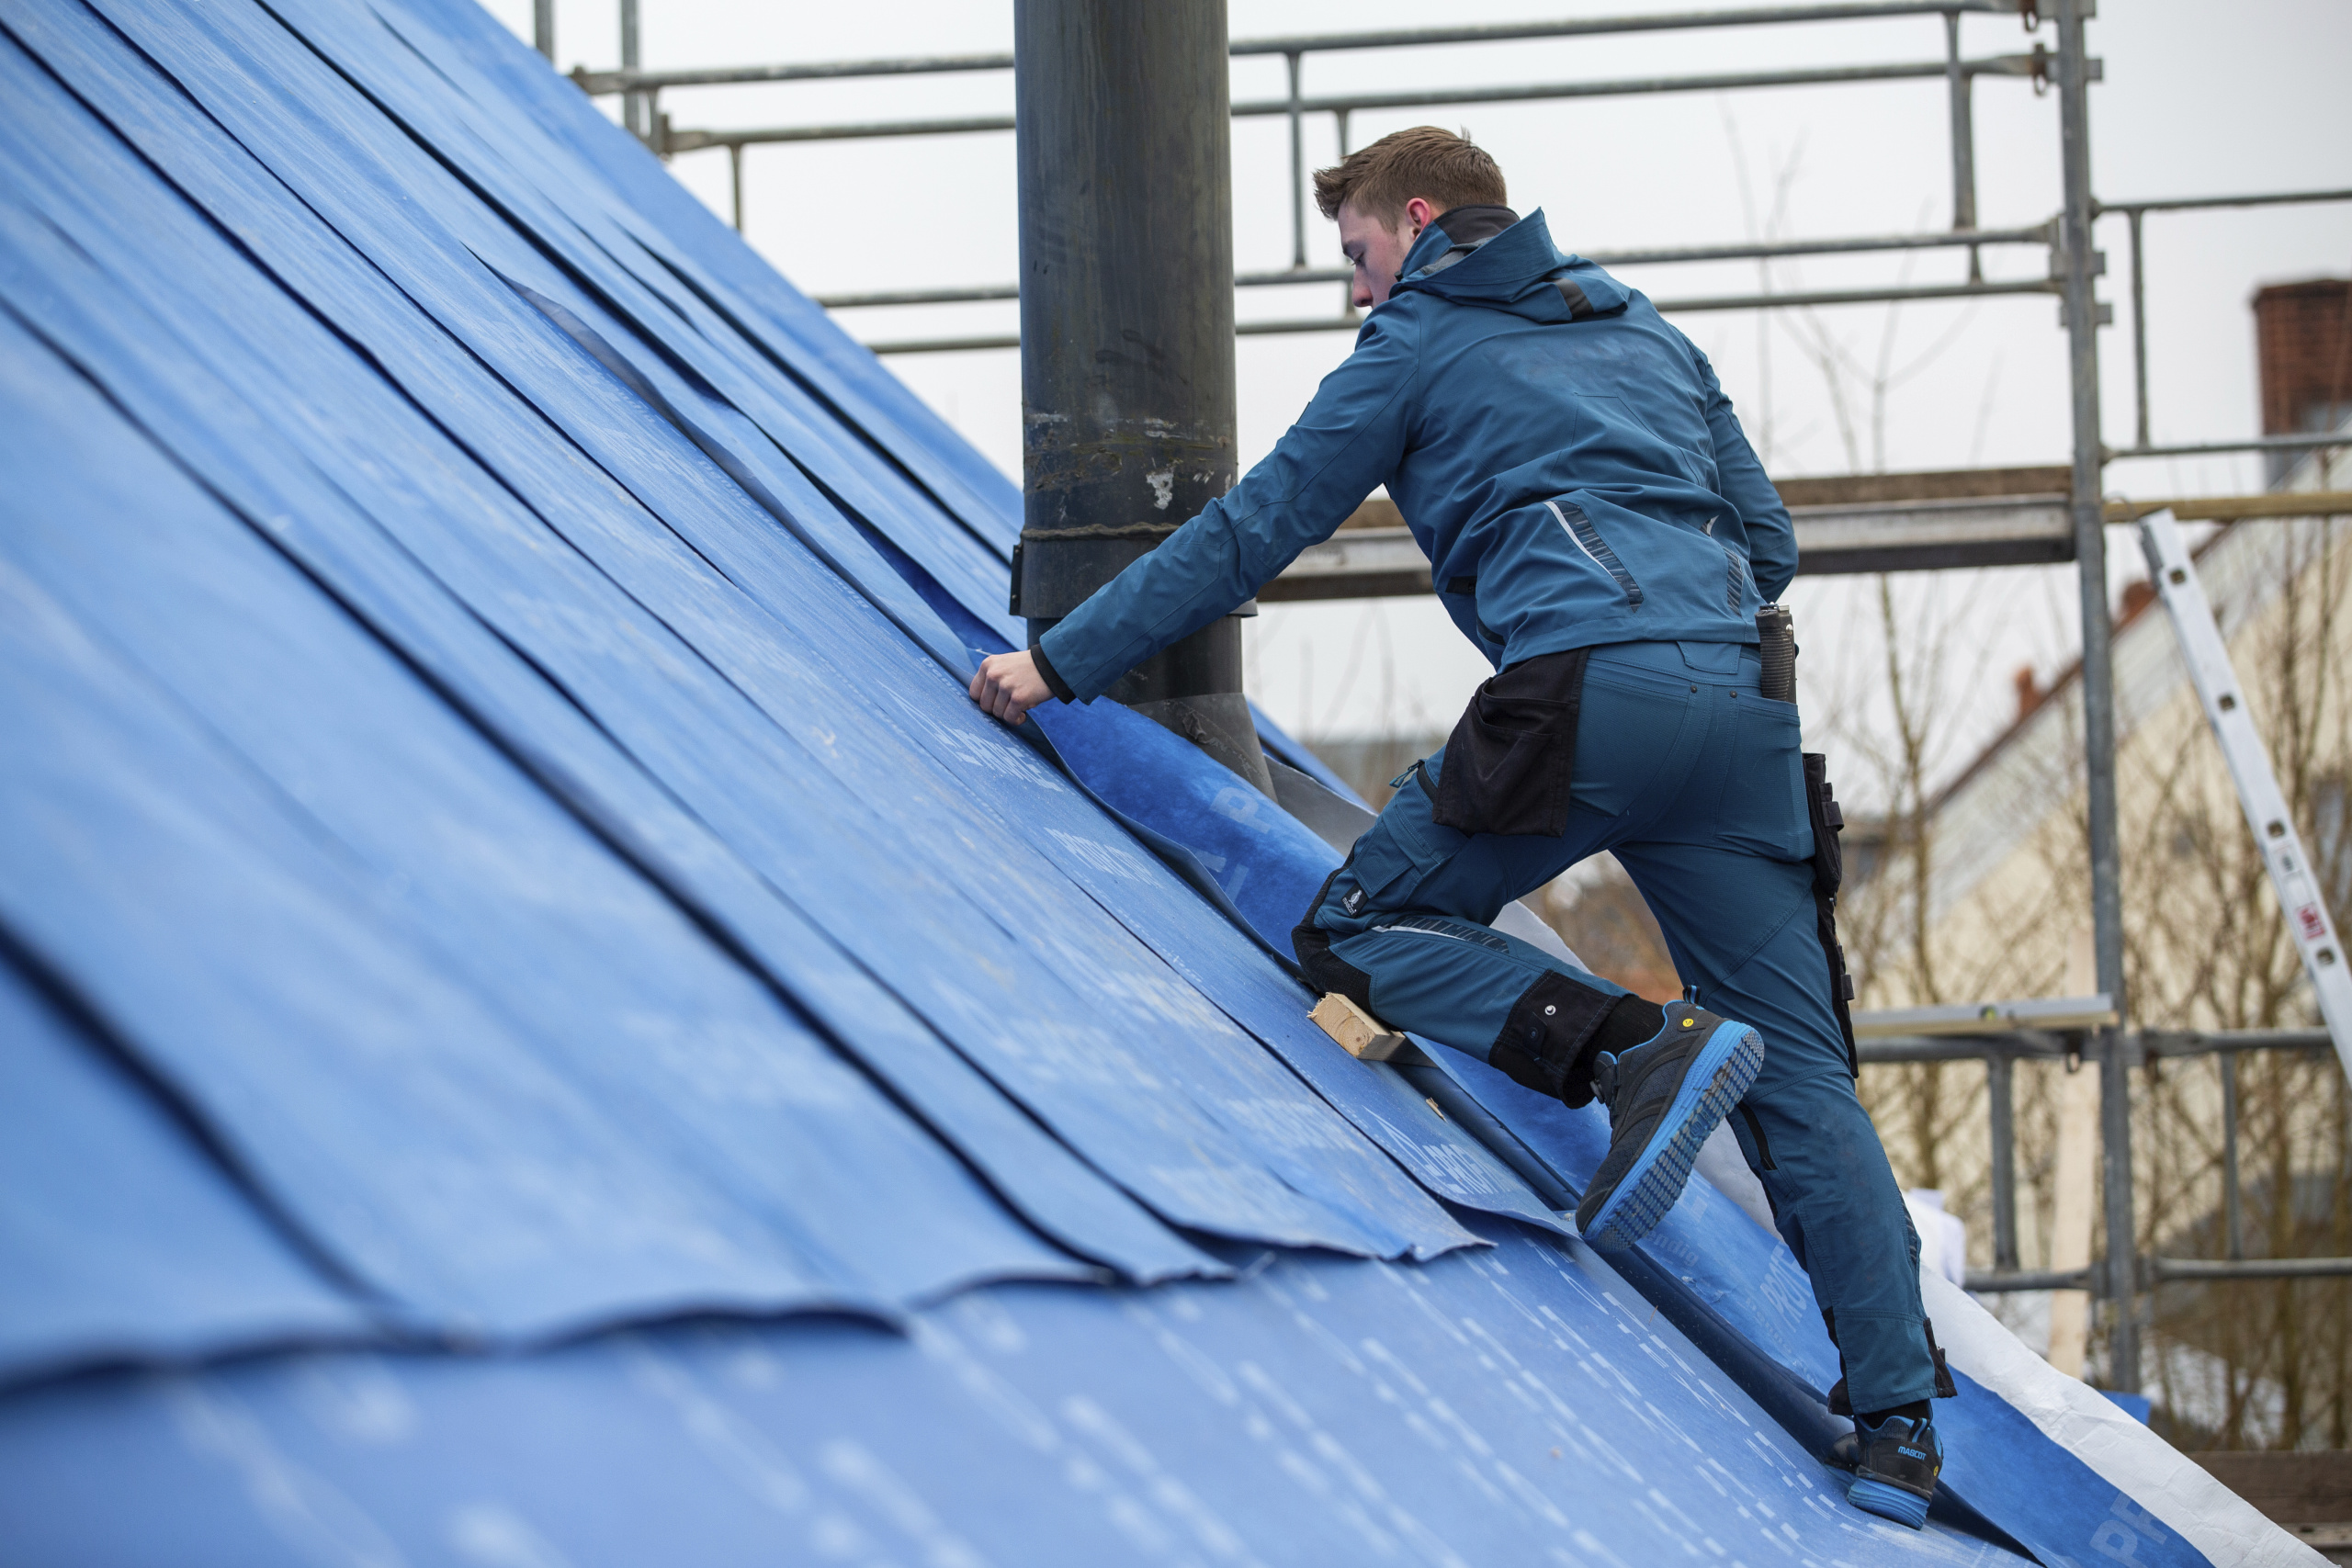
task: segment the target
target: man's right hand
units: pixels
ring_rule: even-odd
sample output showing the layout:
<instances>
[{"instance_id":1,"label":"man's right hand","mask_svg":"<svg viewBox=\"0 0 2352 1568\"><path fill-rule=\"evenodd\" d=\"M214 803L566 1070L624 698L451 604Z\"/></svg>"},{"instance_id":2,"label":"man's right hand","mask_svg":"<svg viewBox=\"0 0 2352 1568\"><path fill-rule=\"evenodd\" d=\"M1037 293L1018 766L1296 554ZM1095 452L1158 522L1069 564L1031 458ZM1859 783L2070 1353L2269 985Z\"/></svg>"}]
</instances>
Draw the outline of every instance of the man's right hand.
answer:
<instances>
[{"instance_id":1,"label":"man's right hand","mask_svg":"<svg viewBox=\"0 0 2352 1568\"><path fill-rule=\"evenodd\" d=\"M991 715L1015 727L1024 722L1026 711L1051 698L1053 694L1027 650L992 655L982 661L968 689L972 699Z\"/></svg>"}]
</instances>

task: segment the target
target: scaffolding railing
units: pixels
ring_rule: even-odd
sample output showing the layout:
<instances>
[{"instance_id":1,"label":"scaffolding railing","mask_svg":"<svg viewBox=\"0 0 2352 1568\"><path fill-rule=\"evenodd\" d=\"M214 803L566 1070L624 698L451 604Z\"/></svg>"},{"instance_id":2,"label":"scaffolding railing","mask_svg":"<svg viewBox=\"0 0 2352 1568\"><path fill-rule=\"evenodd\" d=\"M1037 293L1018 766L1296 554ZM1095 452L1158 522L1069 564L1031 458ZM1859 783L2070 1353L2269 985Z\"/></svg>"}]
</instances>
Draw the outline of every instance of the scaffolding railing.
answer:
<instances>
[{"instance_id":1,"label":"scaffolding railing","mask_svg":"<svg viewBox=\"0 0 2352 1568\"><path fill-rule=\"evenodd\" d=\"M1307 265L1306 120L1329 113L1344 153L1353 115L1392 108L1942 79L1950 130L1951 228L1935 232L1646 249L1594 257L1609 265L1662 265L1960 248L1970 255L1965 282L1660 299L1661 311L1775 310L1996 297L2055 297L2068 348L2071 456L2064 494L2016 500L2064 506L2064 519L2032 525L2050 539L1996 539L1988 555L1930 548L1858 555L1879 570L2069 558L2076 564L2082 634L2083 739L2097 981L2125 1018L2114 700L2105 547L2104 465L2130 458L2315 450L2349 445L2343 432L2165 443L2152 441L2145 321L2145 220L2153 213L2352 200L2352 188L2100 202L2091 189L2087 85L2104 73L2084 34L2096 0L1863 0L1657 15L1259 39L1232 43L1235 57L1283 57L1287 92L1232 106L1237 118L1284 117L1289 124L1291 266L1237 276L1238 288L1341 283L1346 273ZM1307 57L1332 52L1679 30L1848 22L1907 17L1941 21L1941 57L1872 65L1309 96L1302 77ZM731 129L675 128L659 104L662 93L692 87L1011 71L1014 59L1002 53L655 71L640 68L638 0L620 0L622 69L571 73L584 92L622 96L624 123L663 157L723 147L729 154L735 225L742 228L744 150L754 145L1012 131L1010 114ZM1980 77L2020 82L2058 96L2063 202L2056 215L2028 228L1979 229L1973 89ZM2075 1048L2110 1066L2102 1076L2101 1203L2108 1257L2134 1258L2129 1065L2178 1037L2128 1032L2119 1024L2084 1032ZM2102 434L2098 333L2114 315L2096 291L2106 264L2094 241L2099 220L2123 218L2130 244L2134 406L2133 444L2109 447ZM2135 1260L2100 1286L2110 1307L2109 1382L2134 1391L2141 1382L2136 1293L2155 1280L2253 1278L2241 1266L2277 1269L2288 1260ZM1017 287L1006 284L875 291L820 298L836 310L1017 299ZM2034 40L2029 51L1970 58L1960 51L1962 17L2015 15ZM983 333L867 344L877 354L913 354L1017 347L1018 336ZM1987 281L1981 262L1987 247L2042 246L2049 264L2039 277ZM1238 321L1242 335L1356 330L1352 307L1328 317ZM2011 1062L2045 1045L1942 1041L1915 1048ZM552 14L546 0L536 0L537 43L553 60ZM1879 1042L1866 1048L1865 1060L1941 1059L1903 1055L1903 1043ZM2341 1260L2301 1260L2326 1274Z\"/></svg>"},{"instance_id":2,"label":"scaffolding railing","mask_svg":"<svg viewBox=\"0 0 2352 1568\"><path fill-rule=\"evenodd\" d=\"M2200 443L2158 446L2151 441L2147 364L2143 218L2149 213L2199 211L2352 201L2352 189L2094 203L2098 214L2122 214L2128 222L2132 330L2135 438L2132 447L2107 449L2108 461L2136 457L2201 456L2232 451L2300 451L2336 444L2297 434L2259 437L2249 445Z\"/></svg>"},{"instance_id":3,"label":"scaffolding railing","mask_svg":"<svg viewBox=\"0 0 2352 1568\"><path fill-rule=\"evenodd\" d=\"M1962 285L1667 301L1661 307L1683 310L1776 308L2058 292L2054 280L1985 285L1979 262L1983 245L2051 243L2052 227L1977 233L1972 85L1979 76L2013 78L2047 89L2052 56L2039 41L2030 51L1972 59L1961 54L1959 18L1963 14L2021 15L2038 25L2031 4L2014 0L1867 0L1852 3L1235 40L1228 48L1235 58L1279 55L1286 62L1286 96L1234 103L1236 118L1282 117L1289 121L1291 268L1236 278L1243 288L1346 280L1345 272L1309 266L1305 118L1329 114L1344 155L1353 114L1397 108L1913 80L1945 81L1951 130L1952 232L1770 245L1698 247L1594 257L1605 263L1714 261L1958 245L1970 251L1969 279ZM1302 88L1304 62L1314 53L1930 16L1945 23L1942 59L1803 69L1307 96ZM623 68L610 72L575 68L571 79L591 95L623 96L625 123L664 157L713 148L729 150L735 227L743 225L742 150L754 145L1012 131L1010 114L735 129L675 128L658 105L661 92L677 88L1010 71L1015 62L1009 53L652 71L637 68L637 0L622 0ZM1018 290L1007 285L835 297L820 301L834 309L1014 299ZM881 354L1005 348L1018 342L999 334L869 344ZM1249 333L1354 330L1353 311L1329 317L1242 325Z\"/></svg>"},{"instance_id":4,"label":"scaffolding railing","mask_svg":"<svg viewBox=\"0 0 2352 1568\"><path fill-rule=\"evenodd\" d=\"M2120 1302L2164 1282L2352 1277L2352 1257L2247 1258L2240 1154L2239 1058L2252 1052L2329 1053L2332 1040L2324 1028L2231 1031L2129 1031L2075 1027L1864 1039L1857 1044L1860 1062L1867 1065L1981 1061L1986 1071L1988 1174L1993 1225L1991 1270L1969 1269L1965 1288L1982 1293L2082 1289L2101 1299ZM2221 1258L2173 1258L2142 1253L2135 1243L2084 1269L2027 1269L2019 1266L2014 1067L2019 1060L2101 1064L2103 1105L2115 1098L2105 1080L2154 1062L2216 1057L2221 1090L2222 1252ZM2102 1032L2111 1036L2102 1054Z\"/></svg>"}]
</instances>

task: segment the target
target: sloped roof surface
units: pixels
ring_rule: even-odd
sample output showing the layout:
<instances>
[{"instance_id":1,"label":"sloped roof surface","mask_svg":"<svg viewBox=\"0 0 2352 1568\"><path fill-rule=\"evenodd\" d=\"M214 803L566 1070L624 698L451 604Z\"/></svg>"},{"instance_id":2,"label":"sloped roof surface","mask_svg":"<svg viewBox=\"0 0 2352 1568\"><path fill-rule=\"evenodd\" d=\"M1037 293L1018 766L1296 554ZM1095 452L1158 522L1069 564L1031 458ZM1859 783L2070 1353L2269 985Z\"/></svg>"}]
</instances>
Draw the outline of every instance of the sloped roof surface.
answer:
<instances>
[{"instance_id":1,"label":"sloped roof surface","mask_svg":"<svg viewBox=\"0 0 2352 1568\"><path fill-rule=\"evenodd\" d=\"M1311 1026L1280 939L1336 853L1184 744L1114 705L1041 714L1050 752L983 718L961 694L973 658L1015 635L1001 606L1019 502L1010 486L539 62L462 0L0 0L0 1561L34 1562L1642 1562L1662 1548L1746 1560L1990 1561L2084 1549L2126 1495L1984 1388L1954 1404L1952 1499L1917 1536L1854 1513L1815 1450L1835 1362L1787 1250L1705 1187L1612 1269L1561 1217L1605 1130L1455 1056L1420 1079L1352 1062ZM2138 1562L2205 1561L2177 1538L2141 1535Z\"/></svg>"}]
</instances>

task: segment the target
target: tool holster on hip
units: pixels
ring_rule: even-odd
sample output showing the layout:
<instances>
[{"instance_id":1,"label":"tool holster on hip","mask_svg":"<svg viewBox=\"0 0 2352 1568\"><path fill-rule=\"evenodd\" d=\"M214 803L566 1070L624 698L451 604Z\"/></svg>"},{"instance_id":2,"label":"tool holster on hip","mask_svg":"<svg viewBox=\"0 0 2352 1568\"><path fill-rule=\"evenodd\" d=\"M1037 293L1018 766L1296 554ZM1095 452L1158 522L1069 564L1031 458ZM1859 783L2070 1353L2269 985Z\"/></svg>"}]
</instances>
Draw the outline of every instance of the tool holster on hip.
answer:
<instances>
[{"instance_id":1,"label":"tool holster on hip","mask_svg":"<svg viewBox=\"0 0 2352 1568\"><path fill-rule=\"evenodd\" d=\"M1838 837L1843 826L1842 814L1826 776L1825 753L1803 753L1802 761L1808 812L1814 838L1813 867L1817 933L1827 963L1833 1008L1849 1054L1849 1072L1859 1077L1859 1062L1849 1005L1855 991L1836 931L1835 910L1837 894L1842 883L1842 859Z\"/></svg>"}]
</instances>

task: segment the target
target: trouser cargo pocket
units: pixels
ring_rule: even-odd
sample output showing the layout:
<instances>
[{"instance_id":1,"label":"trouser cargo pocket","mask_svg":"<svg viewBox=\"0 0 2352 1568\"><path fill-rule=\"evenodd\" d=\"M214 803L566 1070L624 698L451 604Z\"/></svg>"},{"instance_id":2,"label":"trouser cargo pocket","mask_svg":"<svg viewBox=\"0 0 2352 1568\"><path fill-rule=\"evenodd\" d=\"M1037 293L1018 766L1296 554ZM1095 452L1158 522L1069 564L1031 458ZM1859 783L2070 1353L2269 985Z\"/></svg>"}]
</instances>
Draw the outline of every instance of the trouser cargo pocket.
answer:
<instances>
[{"instance_id":1,"label":"trouser cargo pocket","mask_svg":"<svg viewBox=\"0 0 2352 1568\"><path fill-rule=\"evenodd\" d=\"M1559 836L1566 830L1584 673L1589 649L1528 659L1480 684L1445 746L1435 800L1434 821L1466 833Z\"/></svg>"}]
</instances>

